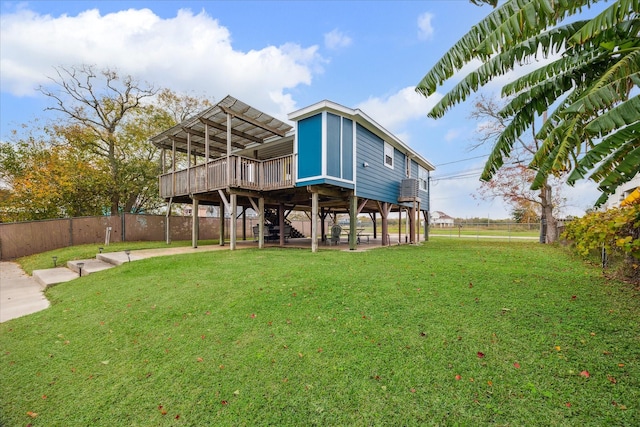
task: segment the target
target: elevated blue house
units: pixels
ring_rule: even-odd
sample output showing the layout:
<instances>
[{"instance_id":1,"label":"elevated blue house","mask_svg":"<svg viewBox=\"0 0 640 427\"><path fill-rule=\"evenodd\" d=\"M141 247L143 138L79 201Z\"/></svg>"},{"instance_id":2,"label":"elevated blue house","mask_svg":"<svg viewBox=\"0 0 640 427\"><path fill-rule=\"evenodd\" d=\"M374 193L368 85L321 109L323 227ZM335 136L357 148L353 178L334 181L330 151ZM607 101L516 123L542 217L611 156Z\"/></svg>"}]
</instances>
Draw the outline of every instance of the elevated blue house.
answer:
<instances>
[{"instance_id":1,"label":"elevated blue house","mask_svg":"<svg viewBox=\"0 0 640 427\"><path fill-rule=\"evenodd\" d=\"M382 218L382 245L388 244L387 219L392 212L405 213L410 229L408 242L420 241L420 217L428 222L429 200L429 173L434 170L433 165L358 109L351 109L329 101L323 101L289 114L293 127L229 96L216 105L153 138L151 142L163 149L160 194L169 203L192 203L196 213L198 204L218 204L221 212L238 212L238 207L252 208L262 217L256 234L260 247L269 235L268 227L272 226L279 230L287 230L287 215L293 211L305 211L311 220L311 248L316 251L318 242L326 239L325 218L341 213L350 214L349 239L351 250L356 248L356 219L359 214L369 214L376 225L377 214ZM231 221L231 249L235 248L235 221ZM197 242L197 216L194 216L194 247ZM289 232L277 233L283 246ZM181 168L178 153L188 154Z\"/></svg>"}]
</instances>

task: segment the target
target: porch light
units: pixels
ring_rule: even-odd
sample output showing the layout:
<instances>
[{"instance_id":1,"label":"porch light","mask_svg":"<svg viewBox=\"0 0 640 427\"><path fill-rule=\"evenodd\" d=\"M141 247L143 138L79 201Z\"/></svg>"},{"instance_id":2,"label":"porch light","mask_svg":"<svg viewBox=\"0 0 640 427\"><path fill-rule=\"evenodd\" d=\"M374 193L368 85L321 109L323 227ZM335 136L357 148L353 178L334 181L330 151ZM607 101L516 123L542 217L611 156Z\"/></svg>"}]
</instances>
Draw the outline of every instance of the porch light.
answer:
<instances>
[{"instance_id":1,"label":"porch light","mask_svg":"<svg viewBox=\"0 0 640 427\"><path fill-rule=\"evenodd\" d=\"M54 268L57 267L57 261L58 257L56 256L54 256L52 257Z\"/></svg>"},{"instance_id":2,"label":"porch light","mask_svg":"<svg viewBox=\"0 0 640 427\"><path fill-rule=\"evenodd\" d=\"M103 249L105 248L102 247L97 248L99 249L99 253L103 253Z\"/></svg>"},{"instance_id":3,"label":"porch light","mask_svg":"<svg viewBox=\"0 0 640 427\"><path fill-rule=\"evenodd\" d=\"M84 266L84 262L78 262L76 265L78 266L79 272L79 277L82 277L82 269Z\"/></svg>"},{"instance_id":4,"label":"porch light","mask_svg":"<svg viewBox=\"0 0 640 427\"><path fill-rule=\"evenodd\" d=\"M131 250L127 249L124 251L128 258L129 263L130 261L130 251Z\"/></svg>"}]
</instances>

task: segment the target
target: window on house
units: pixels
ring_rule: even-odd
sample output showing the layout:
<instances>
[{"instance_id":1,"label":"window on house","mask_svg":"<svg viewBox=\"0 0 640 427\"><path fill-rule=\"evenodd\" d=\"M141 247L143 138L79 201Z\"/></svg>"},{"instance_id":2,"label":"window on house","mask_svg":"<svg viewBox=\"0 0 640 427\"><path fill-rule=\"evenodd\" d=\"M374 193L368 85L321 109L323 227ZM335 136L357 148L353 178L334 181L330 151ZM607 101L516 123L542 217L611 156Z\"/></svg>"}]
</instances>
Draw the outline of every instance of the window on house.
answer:
<instances>
[{"instance_id":1,"label":"window on house","mask_svg":"<svg viewBox=\"0 0 640 427\"><path fill-rule=\"evenodd\" d=\"M420 190L424 191L428 191L428 180L429 176L427 170L420 166L419 167L418 173L419 177L419 186Z\"/></svg>"},{"instance_id":2,"label":"window on house","mask_svg":"<svg viewBox=\"0 0 640 427\"><path fill-rule=\"evenodd\" d=\"M393 169L394 165L393 166L394 160L394 147L389 144L385 142L384 145L384 165L389 168Z\"/></svg>"}]
</instances>

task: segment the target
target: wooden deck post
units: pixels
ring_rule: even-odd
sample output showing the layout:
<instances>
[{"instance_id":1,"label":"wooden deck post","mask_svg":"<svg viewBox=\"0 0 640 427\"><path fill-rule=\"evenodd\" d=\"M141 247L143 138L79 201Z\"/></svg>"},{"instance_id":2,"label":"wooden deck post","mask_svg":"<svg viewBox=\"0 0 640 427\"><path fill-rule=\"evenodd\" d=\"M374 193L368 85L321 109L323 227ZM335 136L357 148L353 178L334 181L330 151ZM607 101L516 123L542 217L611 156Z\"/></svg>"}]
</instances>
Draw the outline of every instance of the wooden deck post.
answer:
<instances>
[{"instance_id":1,"label":"wooden deck post","mask_svg":"<svg viewBox=\"0 0 640 427\"><path fill-rule=\"evenodd\" d=\"M400 205L398 208L398 244L401 244L402 242L402 238L401 240L402 234L402 208Z\"/></svg>"},{"instance_id":2,"label":"wooden deck post","mask_svg":"<svg viewBox=\"0 0 640 427\"><path fill-rule=\"evenodd\" d=\"M230 250L236 250L236 241L237 221L236 217L237 207L237 194L230 194L231 201L230 224Z\"/></svg>"},{"instance_id":3,"label":"wooden deck post","mask_svg":"<svg viewBox=\"0 0 640 427\"><path fill-rule=\"evenodd\" d=\"M416 212L415 218L416 216L416 229L417 227L416 235L417 243L421 242L420 241L420 231L421 225L420 227L421 222L420 213L420 202L418 202L416 203L417 207Z\"/></svg>"},{"instance_id":4,"label":"wooden deck post","mask_svg":"<svg viewBox=\"0 0 640 427\"><path fill-rule=\"evenodd\" d=\"M199 202L195 197L192 204L192 247L197 249L198 243L197 245L199 230L199 218L198 214Z\"/></svg>"},{"instance_id":5,"label":"wooden deck post","mask_svg":"<svg viewBox=\"0 0 640 427\"><path fill-rule=\"evenodd\" d=\"M410 209L409 207L408 211L409 233L409 240L411 244L415 243L416 224L416 216L415 201L413 205Z\"/></svg>"},{"instance_id":6,"label":"wooden deck post","mask_svg":"<svg viewBox=\"0 0 640 427\"><path fill-rule=\"evenodd\" d=\"M166 244L170 244L171 242L171 231L170 222L172 205L172 201L173 197L170 197L169 201L167 204L167 209L165 221L165 234Z\"/></svg>"},{"instance_id":7,"label":"wooden deck post","mask_svg":"<svg viewBox=\"0 0 640 427\"><path fill-rule=\"evenodd\" d=\"M382 246L388 245L390 244L389 240L388 227L388 216L390 212L392 205L386 202L378 203L380 214L382 218L382 222L381 226L382 236L381 242Z\"/></svg>"},{"instance_id":8,"label":"wooden deck post","mask_svg":"<svg viewBox=\"0 0 640 427\"><path fill-rule=\"evenodd\" d=\"M219 209L219 226L220 230L219 243L220 246L224 246L225 240L225 206L224 201L221 201Z\"/></svg>"},{"instance_id":9,"label":"wooden deck post","mask_svg":"<svg viewBox=\"0 0 640 427\"><path fill-rule=\"evenodd\" d=\"M258 245L261 250L264 246L264 213L265 209L264 204L264 197L259 197L258 202L258 218L259 224L258 222L259 232L259 242L258 240L259 245Z\"/></svg>"},{"instance_id":10,"label":"wooden deck post","mask_svg":"<svg viewBox=\"0 0 640 427\"><path fill-rule=\"evenodd\" d=\"M311 242L312 252L314 253L318 251L318 216L319 194L316 192L312 192L312 201L311 224Z\"/></svg>"},{"instance_id":11,"label":"wooden deck post","mask_svg":"<svg viewBox=\"0 0 640 427\"><path fill-rule=\"evenodd\" d=\"M349 212L350 218L349 241L349 249L354 251L357 247L357 227L358 205L358 197L353 193L349 198Z\"/></svg>"},{"instance_id":12,"label":"wooden deck post","mask_svg":"<svg viewBox=\"0 0 640 427\"><path fill-rule=\"evenodd\" d=\"M279 230L279 242L280 246L284 246L285 244L285 235L284 231L285 227L285 213L284 215L285 208L284 203L280 203L278 208Z\"/></svg>"}]
</instances>

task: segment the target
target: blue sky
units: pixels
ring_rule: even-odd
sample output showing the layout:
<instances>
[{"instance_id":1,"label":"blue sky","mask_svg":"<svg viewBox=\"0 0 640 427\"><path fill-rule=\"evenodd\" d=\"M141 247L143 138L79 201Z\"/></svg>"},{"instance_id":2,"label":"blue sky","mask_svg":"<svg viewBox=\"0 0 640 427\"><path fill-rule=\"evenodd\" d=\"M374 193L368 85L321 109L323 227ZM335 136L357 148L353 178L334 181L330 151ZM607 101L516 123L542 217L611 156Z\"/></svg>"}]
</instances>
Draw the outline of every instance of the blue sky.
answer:
<instances>
[{"instance_id":1,"label":"blue sky","mask_svg":"<svg viewBox=\"0 0 640 427\"><path fill-rule=\"evenodd\" d=\"M469 118L469 102L456 107L440 120L427 119L426 114L450 84L429 99L417 95L413 89L427 71L454 43L491 10L488 6L477 7L465 0L429 1L215 1L203 2L181 1L58 1L2 2L0 6L0 138L6 141L12 129L37 117L52 117L50 112L43 112L49 101L34 89L48 82L47 76L55 75L53 66L91 64L100 68L111 67L157 86L219 100L228 94L284 120L287 113L325 99L353 108L359 108L419 152L438 168L433 174L432 208L456 217L474 217L509 218L510 208L499 200L485 201L472 197L479 185L478 176L490 147L468 151L475 142L477 123ZM598 198L593 184L582 182L564 193L569 200L563 214L580 215ZM485 88L487 94L498 95L498 82Z\"/></svg>"}]
</instances>

